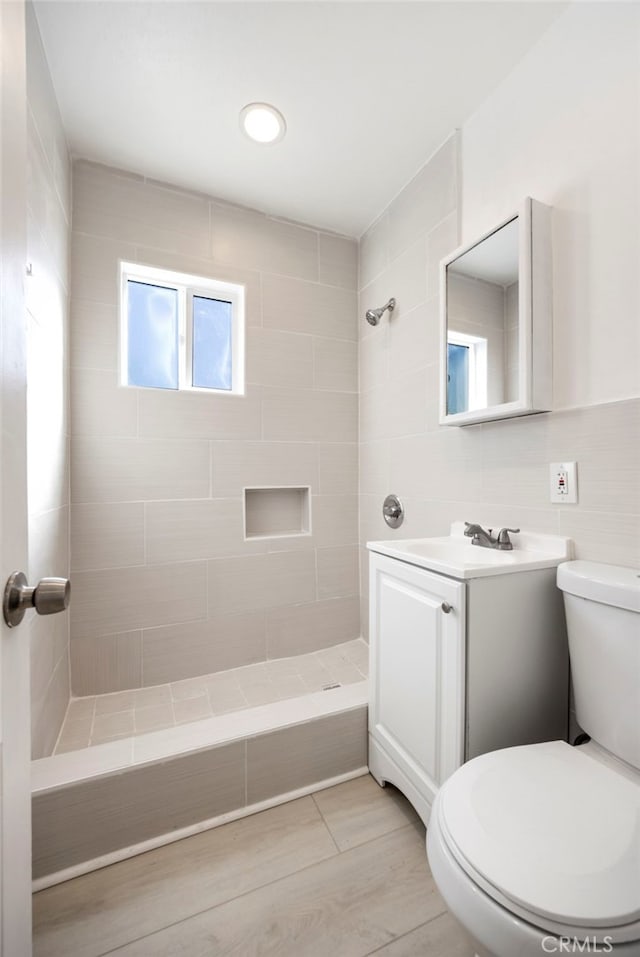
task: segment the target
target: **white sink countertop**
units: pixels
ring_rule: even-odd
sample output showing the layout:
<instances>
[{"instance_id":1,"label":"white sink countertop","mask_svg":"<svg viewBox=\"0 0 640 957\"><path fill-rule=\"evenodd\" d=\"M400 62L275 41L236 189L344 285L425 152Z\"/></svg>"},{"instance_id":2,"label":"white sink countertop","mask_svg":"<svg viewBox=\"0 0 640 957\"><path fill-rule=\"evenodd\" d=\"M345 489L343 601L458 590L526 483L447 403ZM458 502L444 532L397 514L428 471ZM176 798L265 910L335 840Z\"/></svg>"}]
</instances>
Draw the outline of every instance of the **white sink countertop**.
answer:
<instances>
[{"instance_id":1,"label":"white sink countertop","mask_svg":"<svg viewBox=\"0 0 640 957\"><path fill-rule=\"evenodd\" d=\"M501 550L473 545L471 538L464 536L464 522L453 522L450 536L419 539L399 539L371 542L366 543L369 550L442 574L459 579L469 579L553 567L573 558L573 544L571 538L525 531L510 534L513 550Z\"/></svg>"}]
</instances>

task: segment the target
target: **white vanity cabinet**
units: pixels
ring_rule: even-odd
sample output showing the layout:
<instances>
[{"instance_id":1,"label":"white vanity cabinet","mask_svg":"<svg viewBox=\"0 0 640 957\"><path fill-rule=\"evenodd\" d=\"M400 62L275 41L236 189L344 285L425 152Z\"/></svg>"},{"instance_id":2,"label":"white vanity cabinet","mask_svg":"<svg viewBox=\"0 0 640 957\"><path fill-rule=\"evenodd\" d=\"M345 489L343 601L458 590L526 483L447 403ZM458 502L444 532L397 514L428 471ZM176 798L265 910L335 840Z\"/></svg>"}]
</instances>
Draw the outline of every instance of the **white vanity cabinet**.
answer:
<instances>
[{"instance_id":1,"label":"white vanity cabinet","mask_svg":"<svg viewBox=\"0 0 640 957\"><path fill-rule=\"evenodd\" d=\"M566 739L568 715L568 657L562 600L555 584L556 567L493 574L482 566L479 577L458 579L374 550L385 543L370 543L370 645L369 768L378 783L393 783L408 797L426 824L437 789L465 760L490 750L547 740ZM401 543L393 543L396 554Z\"/></svg>"}]
</instances>

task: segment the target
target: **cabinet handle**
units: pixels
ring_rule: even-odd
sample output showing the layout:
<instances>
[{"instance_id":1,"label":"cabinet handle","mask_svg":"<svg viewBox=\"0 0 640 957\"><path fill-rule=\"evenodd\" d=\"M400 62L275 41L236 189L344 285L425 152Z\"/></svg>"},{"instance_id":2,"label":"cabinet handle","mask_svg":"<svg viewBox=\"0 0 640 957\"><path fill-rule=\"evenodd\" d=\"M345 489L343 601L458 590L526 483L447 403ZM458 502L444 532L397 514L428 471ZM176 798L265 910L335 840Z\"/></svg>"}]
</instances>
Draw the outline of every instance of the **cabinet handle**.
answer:
<instances>
[{"instance_id":1,"label":"cabinet handle","mask_svg":"<svg viewBox=\"0 0 640 957\"><path fill-rule=\"evenodd\" d=\"M443 613L448 614L452 611L452 607L448 602L444 601L443 601L441 606Z\"/></svg>"}]
</instances>

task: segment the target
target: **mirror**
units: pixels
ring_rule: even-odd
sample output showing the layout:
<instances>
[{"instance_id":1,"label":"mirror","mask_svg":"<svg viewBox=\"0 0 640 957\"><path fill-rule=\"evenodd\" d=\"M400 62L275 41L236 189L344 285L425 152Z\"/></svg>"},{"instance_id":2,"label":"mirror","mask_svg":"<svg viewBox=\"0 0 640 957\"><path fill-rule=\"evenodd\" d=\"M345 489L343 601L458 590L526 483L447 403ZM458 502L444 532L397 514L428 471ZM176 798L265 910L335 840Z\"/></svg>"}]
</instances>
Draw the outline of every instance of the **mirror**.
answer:
<instances>
[{"instance_id":1,"label":"mirror","mask_svg":"<svg viewBox=\"0 0 640 957\"><path fill-rule=\"evenodd\" d=\"M548 208L529 199L523 205L523 209L474 243L451 254L441 264L442 328L441 339L441 424L462 425L542 411L550 407L550 306ZM537 288L535 317L533 310L533 284Z\"/></svg>"}]
</instances>

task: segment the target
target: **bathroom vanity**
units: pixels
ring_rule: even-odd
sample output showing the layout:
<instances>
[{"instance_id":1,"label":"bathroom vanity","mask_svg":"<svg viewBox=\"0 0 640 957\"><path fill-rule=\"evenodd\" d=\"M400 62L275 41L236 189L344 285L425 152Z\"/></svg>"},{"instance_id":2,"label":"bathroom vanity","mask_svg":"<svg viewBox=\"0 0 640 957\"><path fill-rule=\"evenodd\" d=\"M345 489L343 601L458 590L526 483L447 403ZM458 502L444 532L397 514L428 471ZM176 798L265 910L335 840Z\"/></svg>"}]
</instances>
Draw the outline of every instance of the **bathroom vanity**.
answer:
<instances>
[{"instance_id":1,"label":"bathroom vanity","mask_svg":"<svg viewBox=\"0 0 640 957\"><path fill-rule=\"evenodd\" d=\"M370 636L369 769L379 783L392 782L408 797L426 824L437 789L463 762L477 755L500 748L566 738L568 715L568 654L562 598L556 586L556 565L572 557L570 539L529 533L513 534L513 551L499 551L475 546L463 534L463 523L453 523L451 536L421 540L370 542Z\"/></svg>"}]
</instances>

